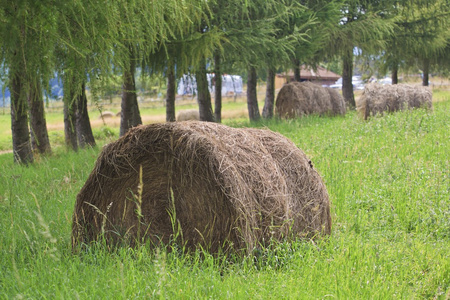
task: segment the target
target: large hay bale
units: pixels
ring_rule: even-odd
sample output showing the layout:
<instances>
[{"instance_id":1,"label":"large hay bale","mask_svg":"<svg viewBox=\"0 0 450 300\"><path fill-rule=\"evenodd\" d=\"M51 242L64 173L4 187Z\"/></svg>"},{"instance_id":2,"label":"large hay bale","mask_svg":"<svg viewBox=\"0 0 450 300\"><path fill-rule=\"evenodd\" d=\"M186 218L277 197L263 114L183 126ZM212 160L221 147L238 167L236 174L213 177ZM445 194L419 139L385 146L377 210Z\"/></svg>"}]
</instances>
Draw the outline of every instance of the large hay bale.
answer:
<instances>
[{"instance_id":1,"label":"large hay bale","mask_svg":"<svg viewBox=\"0 0 450 300\"><path fill-rule=\"evenodd\" d=\"M345 115L345 103L343 97L338 93L331 89L327 88L308 82L291 82L283 87L278 94L275 106L277 116L284 118L295 118L310 114L329 115Z\"/></svg>"},{"instance_id":2,"label":"large hay bale","mask_svg":"<svg viewBox=\"0 0 450 300\"><path fill-rule=\"evenodd\" d=\"M177 116L177 121L181 121L196 120L200 120L199 112L198 109L189 109L187 110L180 110Z\"/></svg>"},{"instance_id":3,"label":"large hay bale","mask_svg":"<svg viewBox=\"0 0 450 300\"><path fill-rule=\"evenodd\" d=\"M290 141L281 135L268 130L254 129L237 129L214 123L190 122L155 124L133 128L123 137L103 149L91 174L77 197L73 219L72 240L74 246L96 240L103 236L108 243L134 243L141 237L155 244L168 243L178 234L179 241L189 249L193 249L200 245L209 251L251 249L271 239L293 238L317 235L321 233L329 234L331 230L330 206L328 194L321 178L303 152ZM138 173L142 166L142 178ZM143 183L141 193L138 187Z\"/></svg>"},{"instance_id":4,"label":"large hay bale","mask_svg":"<svg viewBox=\"0 0 450 300\"><path fill-rule=\"evenodd\" d=\"M367 119L371 116L379 115L383 115L384 112L392 112L406 109L419 108L425 108L432 109L432 94L429 88L421 86L417 86L405 84L387 85L383 85L376 83L373 83L366 85L362 95L357 103L357 107L360 117Z\"/></svg>"}]
</instances>

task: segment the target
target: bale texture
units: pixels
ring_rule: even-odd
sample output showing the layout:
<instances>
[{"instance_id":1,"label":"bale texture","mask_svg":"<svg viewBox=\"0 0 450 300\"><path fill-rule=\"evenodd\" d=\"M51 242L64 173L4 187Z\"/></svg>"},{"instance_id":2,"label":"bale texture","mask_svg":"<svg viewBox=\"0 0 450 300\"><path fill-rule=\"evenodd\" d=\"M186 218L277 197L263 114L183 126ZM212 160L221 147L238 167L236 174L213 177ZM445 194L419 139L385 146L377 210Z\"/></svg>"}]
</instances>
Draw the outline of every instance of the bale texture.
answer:
<instances>
[{"instance_id":1,"label":"bale texture","mask_svg":"<svg viewBox=\"0 0 450 300\"><path fill-rule=\"evenodd\" d=\"M197 109L191 109L187 110L180 110L177 116L177 121L183 121L194 120L198 120L200 119L199 112Z\"/></svg>"},{"instance_id":2,"label":"bale texture","mask_svg":"<svg viewBox=\"0 0 450 300\"><path fill-rule=\"evenodd\" d=\"M282 118L295 118L310 114L329 115L344 115L346 112L345 103L343 98L337 91L314 84L310 82L291 82L283 87L278 94L275 106L277 115Z\"/></svg>"},{"instance_id":3,"label":"bale texture","mask_svg":"<svg viewBox=\"0 0 450 300\"><path fill-rule=\"evenodd\" d=\"M73 246L94 241L103 236L109 244L124 243L133 245L138 240L144 239L154 245L169 243L177 237L179 242L189 250L200 246L212 252L234 250L250 251L261 243L267 242L272 238L276 239L314 236L321 233L330 234L331 228L330 205L327 191L321 178L304 153L289 140L281 135L268 130L254 129L237 129L214 123L193 121L189 122L155 124L133 128L125 136L105 147L99 157L93 170L84 186L77 196L73 218L72 236Z\"/></svg>"},{"instance_id":4,"label":"bale texture","mask_svg":"<svg viewBox=\"0 0 450 300\"><path fill-rule=\"evenodd\" d=\"M432 109L432 94L429 88L421 86L416 86L404 84L388 85L383 85L375 83L372 83L366 86L357 104L357 109L361 118L367 119L371 116L381 115L385 112L392 112L406 109L421 108L425 108Z\"/></svg>"},{"instance_id":5,"label":"bale texture","mask_svg":"<svg viewBox=\"0 0 450 300\"><path fill-rule=\"evenodd\" d=\"M110 111L103 111L99 117L99 119L106 118L111 118L115 116L116 116L116 114Z\"/></svg>"}]
</instances>

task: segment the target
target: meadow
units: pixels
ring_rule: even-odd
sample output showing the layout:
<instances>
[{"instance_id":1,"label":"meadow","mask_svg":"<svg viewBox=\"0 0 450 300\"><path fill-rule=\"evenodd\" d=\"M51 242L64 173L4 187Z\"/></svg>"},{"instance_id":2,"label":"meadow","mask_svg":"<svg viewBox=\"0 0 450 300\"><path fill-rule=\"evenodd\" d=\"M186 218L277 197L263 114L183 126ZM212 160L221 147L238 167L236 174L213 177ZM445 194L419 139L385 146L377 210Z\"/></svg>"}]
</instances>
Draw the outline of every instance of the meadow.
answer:
<instances>
[{"instance_id":1,"label":"meadow","mask_svg":"<svg viewBox=\"0 0 450 300\"><path fill-rule=\"evenodd\" d=\"M417 110L394 113L364 121L351 111L344 117L331 118L314 116L288 121L274 120L251 124L244 119L225 119L224 124L237 127L248 126L266 128L279 132L289 138L308 155L326 183L332 204L333 228L330 236L317 239L278 243L254 251L252 255L241 257L214 256L200 252L184 254L169 245L165 248L154 249L144 246L133 249L123 247L110 251L100 244L88 248L85 252L74 254L71 248L71 219L76 196L92 169L101 147L72 152L57 146L51 156L39 156L33 165L26 167L13 164L12 153L0 155L0 298L87 299L99 298L222 299L313 299L319 298L356 299L450 299L450 98L448 92L438 92L433 111ZM100 145L117 138L117 129L103 126L94 130Z\"/></svg>"}]
</instances>

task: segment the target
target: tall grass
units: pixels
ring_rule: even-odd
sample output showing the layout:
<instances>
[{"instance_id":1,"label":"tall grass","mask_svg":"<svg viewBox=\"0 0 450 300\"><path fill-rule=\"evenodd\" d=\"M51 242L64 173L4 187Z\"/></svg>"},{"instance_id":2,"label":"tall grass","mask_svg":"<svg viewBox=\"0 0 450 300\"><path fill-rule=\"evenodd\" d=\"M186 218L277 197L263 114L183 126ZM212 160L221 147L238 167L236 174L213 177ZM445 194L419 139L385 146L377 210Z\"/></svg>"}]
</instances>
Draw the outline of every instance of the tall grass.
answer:
<instances>
[{"instance_id":1,"label":"tall grass","mask_svg":"<svg viewBox=\"0 0 450 300\"><path fill-rule=\"evenodd\" d=\"M111 251L96 245L81 254L72 254L70 235L72 213L76 195L89 175L100 149L96 148L73 153L59 149L50 157L39 157L34 165L27 167L13 165L11 153L0 156L0 298L164 298L300 299L319 298L357 299L425 298L450 299L450 123L449 119L450 101L436 102L434 112L418 110L390 114L364 122L353 113L338 118L322 118L314 116L292 121L275 121L252 124L245 122L228 122L233 126L248 126L267 127L288 137L304 150L324 179L332 201L333 227L331 236L320 240L276 244L269 249L261 249L252 257L235 258L213 257L205 253L182 254L164 249L151 250L147 247L132 249L124 247Z\"/></svg>"}]
</instances>

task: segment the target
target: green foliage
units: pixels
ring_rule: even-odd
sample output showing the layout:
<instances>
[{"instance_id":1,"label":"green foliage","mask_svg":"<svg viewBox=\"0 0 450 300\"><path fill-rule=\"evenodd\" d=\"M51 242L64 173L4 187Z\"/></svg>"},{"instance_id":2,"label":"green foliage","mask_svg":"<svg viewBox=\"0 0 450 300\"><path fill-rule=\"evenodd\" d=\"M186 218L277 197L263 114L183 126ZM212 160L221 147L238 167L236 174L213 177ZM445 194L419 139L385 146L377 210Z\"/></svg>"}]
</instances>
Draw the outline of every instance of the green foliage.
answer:
<instances>
[{"instance_id":1,"label":"green foliage","mask_svg":"<svg viewBox=\"0 0 450 300\"><path fill-rule=\"evenodd\" d=\"M245 1L237 0L233 2L227 1L218 1L210 6L213 12L211 26L222 31L226 39L222 44L222 54L224 58L224 69L238 69L245 70L250 65L263 69L287 64L294 53L299 43L307 43L310 39L308 32L312 26L317 24L314 21L313 12L310 11L298 1Z\"/></svg>"},{"instance_id":2,"label":"green foliage","mask_svg":"<svg viewBox=\"0 0 450 300\"><path fill-rule=\"evenodd\" d=\"M291 57L290 65L287 67L291 68L293 63L295 68L297 63L315 66L322 62L327 55L329 54L328 43L334 38L333 33L341 18L340 2L336 1L322 0L310 0L308 1L300 1L305 8L305 13L301 15L295 15L291 20L296 27L303 27L308 37L307 39L299 39L295 48L295 53Z\"/></svg>"},{"instance_id":3,"label":"green foliage","mask_svg":"<svg viewBox=\"0 0 450 300\"><path fill-rule=\"evenodd\" d=\"M384 75L389 71L396 70L418 73L423 67L423 60L427 58L430 62L432 70L437 71L441 74L445 74L449 67L448 54L448 50L450 38L449 24L448 22L450 14L449 5L448 1L442 1L400 1L395 4L390 14L395 16L395 29L391 34L385 37L385 44L383 47L369 51L365 51L364 56L365 61L373 61L372 66L374 72Z\"/></svg>"},{"instance_id":4,"label":"green foliage","mask_svg":"<svg viewBox=\"0 0 450 300\"><path fill-rule=\"evenodd\" d=\"M444 299L450 295L450 208L449 203L450 167L448 163L450 149L448 113L450 105L448 98L434 104L434 111L417 110L394 113L362 122L353 111L344 117L328 118L312 116L290 121L273 120L255 125L281 132L304 150L324 179L332 202L333 230L329 238L287 243L276 243L256 249L251 257L215 256L200 252L182 255L177 247L169 245L153 250L145 246L134 249L123 247L110 252L100 243L79 254L72 254L70 235L72 214L76 195L93 169L100 148L82 150L78 153L55 149L53 156L36 158L36 164L26 167L13 164L11 154L0 155L0 270L0 298L7 298L216 298L258 298L295 299L335 297L340 299L403 298L429 298ZM233 122L232 126L249 126L248 121Z\"/></svg>"}]
</instances>

